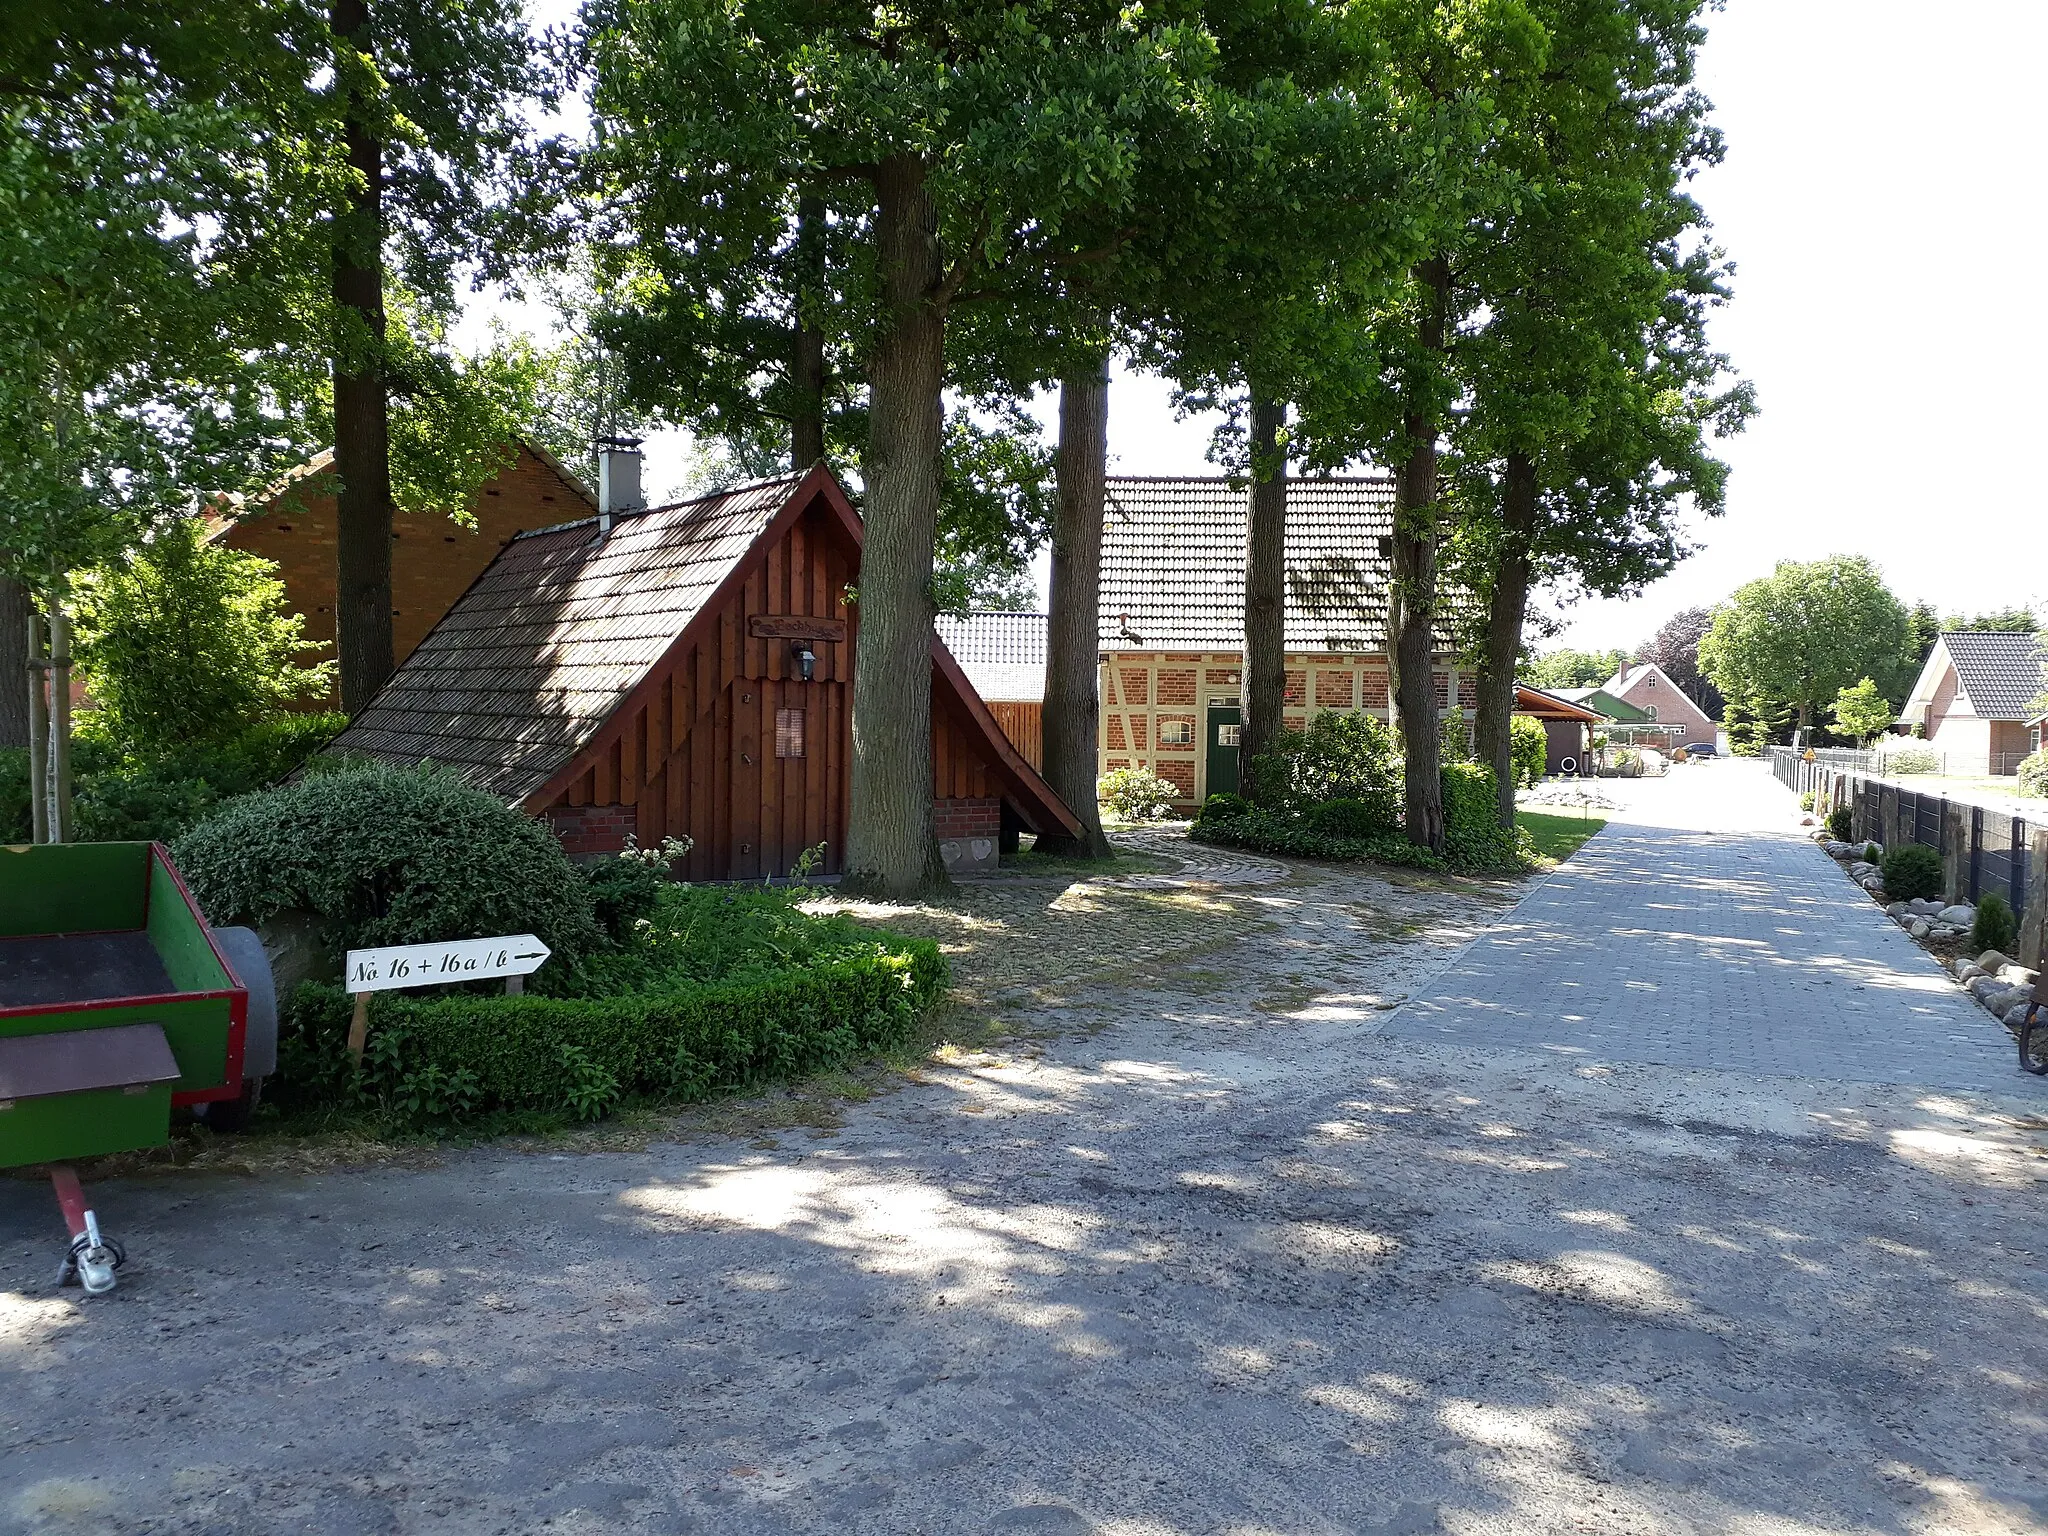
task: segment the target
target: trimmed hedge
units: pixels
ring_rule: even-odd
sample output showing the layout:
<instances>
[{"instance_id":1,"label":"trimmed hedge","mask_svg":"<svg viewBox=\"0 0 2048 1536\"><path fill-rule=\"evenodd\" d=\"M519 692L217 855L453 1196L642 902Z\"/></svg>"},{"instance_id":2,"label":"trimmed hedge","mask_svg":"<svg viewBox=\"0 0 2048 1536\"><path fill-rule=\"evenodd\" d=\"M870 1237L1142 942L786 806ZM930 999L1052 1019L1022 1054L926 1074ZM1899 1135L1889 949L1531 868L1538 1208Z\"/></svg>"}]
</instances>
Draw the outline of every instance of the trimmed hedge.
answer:
<instances>
[{"instance_id":1,"label":"trimmed hedge","mask_svg":"<svg viewBox=\"0 0 2048 1536\"><path fill-rule=\"evenodd\" d=\"M870 951L803 968L603 998L482 995L380 996L371 1005L370 1045L360 1077L352 1071L345 1048L352 999L334 987L303 984L288 1002L281 1025L280 1084L284 1100L327 1104L367 1099L411 1121L455 1120L502 1111L565 1112L579 1119L597 1119L630 1094L693 1102L749 1083L830 1069L900 1044L948 984L948 964L931 941L891 938Z\"/></svg>"},{"instance_id":2,"label":"trimmed hedge","mask_svg":"<svg viewBox=\"0 0 2048 1536\"><path fill-rule=\"evenodd\" d=\"M1301 810L1278 810L1249 805L1236 796L1215 795L1207 801L1189 834L1194 840L1275 855L1335 862L1366 861L1420 869L1517 870L1527 867L1531 851L1522 832L1499 827L1494 773L1487 766L1473 763L1452 763L1442 770L1447 845L1443 856L1409 842L1401 832L1388 828L1373 829L1379 813L1375 805L1346 798L1315 802Z\"/></svg>"},{"instance_id":3,"label":"trimmed hedge","mask_svg":"<svg viewBox=\"0 0 2048 1536\"><path fill-rule=\"evenodd\" d=\"M204 911L215 924L260 924L280 912L305 909L318 915L334 950L531 931L560 957L540 982L551 989L555 978L606 942L593 913L592 892L545 825L436 769L397 770L372 767L323 774L231 801L174 844L174 857Z\"/></svg>"}]
</instances>

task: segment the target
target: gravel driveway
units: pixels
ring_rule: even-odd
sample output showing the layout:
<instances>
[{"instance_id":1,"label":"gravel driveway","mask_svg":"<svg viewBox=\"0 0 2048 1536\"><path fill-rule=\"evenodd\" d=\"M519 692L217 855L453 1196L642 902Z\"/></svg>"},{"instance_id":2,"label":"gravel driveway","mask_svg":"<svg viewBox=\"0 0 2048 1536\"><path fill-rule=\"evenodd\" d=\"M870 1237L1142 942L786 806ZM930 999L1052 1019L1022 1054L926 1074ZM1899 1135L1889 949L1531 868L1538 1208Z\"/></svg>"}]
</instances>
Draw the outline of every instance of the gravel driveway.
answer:
<instances>
[{"instance_id":1,"label":"gravel driveway","mask_svg":"<svg viewBox=\"0 0 2048 1536\"><path fill-rule=\"evenodd\" d=\"M937 1061L828 1126L594 1154L481 1148L410 1166L255 1176L185 1173L97 1185L97 1204L138 1257L115 1296L88 1304L49 1289L55 1215L36 1184L0 1183L0 1530L45 1532L628 1532L1601 1533L2048 1532L2048 1283L2043 1280L2048 1084L1994 1074L1951 1081L1950 1019L1915 950L1858 953L1871 1080L1843 1070L1844 1053L1722 1061L1714 1042L1756 1026L1744 968L1703 963L1685 982L1701 1052L1674 1063L1616 1040L1466 1023L1483 1002L1539 1020L1560 1013L1482 932L1503 915L1503 894L1301 870L1214 887L990 890L926 921L1043 943L1039 963L985 977L980 1001L1017 1032L1007 1045ZM1628 821L1588 846L1586 870L1640 868L1610 844L1711 831L1818 893L1809 924L1836 924L1825 856L1787 843L1789 799L1742 764L1713 764L1633 788ZM1714 934L1713 903L1657 917L1657 882L1626 878L1644 930ZM1610 1004L1633 978L1612 943L1575 977ZM1128 936L1063 969L1059 932ZM1887 1080L1886 1030L1937 1083ZM1566 920L1547 886L1500 931Z\"/></svg>"}]
</instances>

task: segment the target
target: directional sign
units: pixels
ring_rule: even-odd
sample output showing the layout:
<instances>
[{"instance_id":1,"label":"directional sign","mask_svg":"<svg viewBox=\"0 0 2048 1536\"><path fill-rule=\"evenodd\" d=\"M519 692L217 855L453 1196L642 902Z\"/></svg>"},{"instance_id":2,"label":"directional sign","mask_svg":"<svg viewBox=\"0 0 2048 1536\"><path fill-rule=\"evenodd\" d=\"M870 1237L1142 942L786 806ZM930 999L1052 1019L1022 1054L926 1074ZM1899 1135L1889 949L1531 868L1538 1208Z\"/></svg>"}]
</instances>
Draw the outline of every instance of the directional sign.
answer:
<instances>
[{"instance_id":1,"label":"directional sign","mask_svg":"<svg viewBox=\"0 0 2048 1536\"><path fill-rule=\"evenodd\" d=\"M550 949L532 934L349 950L346 962L346 991L357 994L370 992L531 974L550 956Z\"/></svg>"}]
</instances>

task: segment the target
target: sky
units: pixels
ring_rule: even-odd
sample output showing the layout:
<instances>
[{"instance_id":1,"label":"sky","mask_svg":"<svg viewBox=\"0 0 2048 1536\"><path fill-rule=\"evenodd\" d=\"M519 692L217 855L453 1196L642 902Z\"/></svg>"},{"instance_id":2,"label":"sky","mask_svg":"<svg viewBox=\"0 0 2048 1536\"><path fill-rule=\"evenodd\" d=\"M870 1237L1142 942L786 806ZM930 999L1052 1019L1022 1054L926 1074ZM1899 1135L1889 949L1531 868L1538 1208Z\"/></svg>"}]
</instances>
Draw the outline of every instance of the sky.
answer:
<instances>
[{"instance_id":1,"label":"sky","mask_svg":"<svg viewBox=\"0 0 2048 1536\"><path fill-rule=\"evenodd\" d=\"M2042 281L2048 222L2038 71L2048 51L2048 4L2027 0L1732 0L1709 20L1700 78L1729 146L1725 163L1699 175L1694 188L1736 270L1733 302L1712 319L1714 343L1758 389L1760 414L1723 449L1732 469L1726 515L1688 524L1697 552L1668 577L1626 600L1587 600L1558 612L1568 627L1551 645L1627 649L1683 608L1714 603L1782 561L1861 553L1875 562L1904 601L1931 600L1944 614L2048 602L2048 487L2039 456L2048 406L2048 291ZM1208 421L1175 419L1165 382L1118 370L1110 393L1112 473L1207 474ZM649 487L679 483L688 444L673 433L649 444ZM535 20L558 20L563 0L535 0ZM1037 411L1051 430L1056 400L1042 398Z\"/></svg>"}]
</instances>

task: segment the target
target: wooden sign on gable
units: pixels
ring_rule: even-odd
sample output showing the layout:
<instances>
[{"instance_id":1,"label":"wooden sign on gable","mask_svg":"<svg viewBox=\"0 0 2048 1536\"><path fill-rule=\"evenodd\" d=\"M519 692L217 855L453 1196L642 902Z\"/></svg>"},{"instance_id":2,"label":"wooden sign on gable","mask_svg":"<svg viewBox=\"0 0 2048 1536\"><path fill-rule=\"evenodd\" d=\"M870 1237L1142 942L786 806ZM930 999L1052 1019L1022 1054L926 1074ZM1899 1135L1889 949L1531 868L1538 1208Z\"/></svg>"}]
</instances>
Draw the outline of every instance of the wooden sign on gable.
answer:
<instances>
[{"instance_id":1,"label":"wooden sign on gable","mask_svg":"<svg viewBox=\"0 0 2048 1536\"><path fill-rule=\"evenodd\" d=\"M764 639L805 640L820 642L844 642L847 637L847 622L842 619L818 618L800 615L756 615L749 616L748 626L750 637Z\"/></svg>"}]
</instances>

